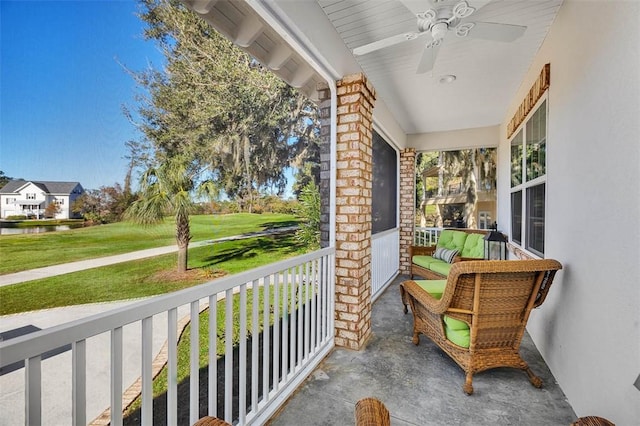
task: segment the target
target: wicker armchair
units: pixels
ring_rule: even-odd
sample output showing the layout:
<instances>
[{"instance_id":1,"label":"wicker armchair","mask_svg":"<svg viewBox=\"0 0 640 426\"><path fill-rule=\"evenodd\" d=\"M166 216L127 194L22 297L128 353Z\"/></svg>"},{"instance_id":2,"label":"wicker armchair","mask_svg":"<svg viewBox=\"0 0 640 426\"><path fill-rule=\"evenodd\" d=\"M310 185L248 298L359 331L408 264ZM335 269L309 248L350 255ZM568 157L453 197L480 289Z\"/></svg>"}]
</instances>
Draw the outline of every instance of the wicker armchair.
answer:
<instances>
[{"instance_id":1,"label":"wicker armchair","mask_svg":"<svg viewBox=\"0 0 640 426\"><path fill-rule=\"evenodd\" d=\"M414 281L404 281L400 287L403 303L409 303L414 319L413 343L419 345L419 334L426 335L451 357L467 374L463 390L469 395L473 393L472 376L478 372L499 367L510 367L524 370L535 387L542 387L542 381L530 369L519 353L519 348L531 310L541 305L544 301L556 271L563 267L556 260L514 260L510 261L471 261L455 263L450 272L440 300L435 298L424 290ZM447 338L444 319L450 322L450 318L464 322L469 326L469 347L458 346Z\"/></svg>"},{"instance_id":2,"label":"wicker armchair","mask_svg":"<svg viewBox=\"0 0 640 426\"><path fill-rule=\"evenodd\" d=\"M366 397L368 398L363 398L356 403L355 410L355 426L390 426L390 414L384 403L377 399L372 397Z\"/></svg>"},{"instance_id":3,"label":"wicker armchair","mask_svg":"<svg viewBox=\"0 0 640 426\"><path fill-rule=\"evenodd\" d=\"M206 416L201 418L192 426L232 426L231 424L223 420L216 417Z\"/></svg>"}]
</instances>

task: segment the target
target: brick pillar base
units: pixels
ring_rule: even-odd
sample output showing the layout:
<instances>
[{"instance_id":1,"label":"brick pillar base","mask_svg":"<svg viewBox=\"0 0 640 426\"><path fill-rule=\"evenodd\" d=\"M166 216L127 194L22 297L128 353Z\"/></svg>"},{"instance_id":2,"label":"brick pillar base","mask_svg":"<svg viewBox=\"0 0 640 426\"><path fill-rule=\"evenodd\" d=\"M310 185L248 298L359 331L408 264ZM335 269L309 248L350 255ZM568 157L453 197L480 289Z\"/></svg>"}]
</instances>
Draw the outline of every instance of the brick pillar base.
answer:
<instances>
[{"instance_id":1,"label":"brick pillar base","mask_svg":"<svg viewBox=\"0 0 640 426\"><path fill-rule=\"evenodd\" d=\"M400 274L410 275L411 261L409 257L409 248L413 243L414 239L415 219L415 165L416 153L414 148L406 148L401 151L400 156Z\"/></svg>"},{"instance_id":2,"label":"brick pillar base","mask_svg":"<svg viewBox=\"0 0 640 426\"><path fill-rule=\"evenodd\" d=\"M372 158L372 112L376 93L363 74L356 74L344 78L336 84L338 97L337 114L336 247L336 265L335 342L337 346L358 350L363 347L371 333L371 224Z\"/></svg>"}]
</instances>

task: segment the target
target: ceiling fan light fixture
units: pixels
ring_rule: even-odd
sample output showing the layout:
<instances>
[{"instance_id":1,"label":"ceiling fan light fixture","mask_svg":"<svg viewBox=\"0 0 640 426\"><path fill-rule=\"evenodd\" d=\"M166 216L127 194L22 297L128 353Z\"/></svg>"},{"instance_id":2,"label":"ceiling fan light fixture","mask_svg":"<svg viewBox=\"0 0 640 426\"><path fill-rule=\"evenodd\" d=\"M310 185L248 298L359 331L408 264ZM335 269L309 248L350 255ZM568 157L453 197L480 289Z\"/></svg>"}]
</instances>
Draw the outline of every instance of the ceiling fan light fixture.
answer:
<instances>
[{"instance_id":1,"label":"ceiling fan light fixture","mask_svg":"<svg viewBox=\"0 0 640 426\"><path fill-rule=\"evenodd\" d=\"M451 83L455 81L457 77L455 75L449 74L451 75L444 75L440 77L439 82L441 84L447 84Z\"/></svg>"},{"instance_id":2,"label":"ceiling fan light fixture","mask_svg":"<svg viewBox=\"0 0 640 426\"><path fill-rule=\"evenodd\" d=\"M445 36L448 30L448 24L445 22L440 22L435 24L434 24L431 29L431 34L432 38L436 41L441 41Z\"/></svg>"}]
</instances>

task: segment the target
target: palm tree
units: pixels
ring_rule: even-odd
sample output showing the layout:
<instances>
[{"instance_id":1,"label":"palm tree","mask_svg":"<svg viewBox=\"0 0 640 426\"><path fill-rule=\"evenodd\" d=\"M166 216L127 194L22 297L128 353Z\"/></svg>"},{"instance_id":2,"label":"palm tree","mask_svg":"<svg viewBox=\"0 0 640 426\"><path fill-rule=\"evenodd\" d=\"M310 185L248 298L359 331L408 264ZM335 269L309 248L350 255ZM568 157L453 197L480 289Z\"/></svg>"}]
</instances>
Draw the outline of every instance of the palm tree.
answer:
<instances>
[{"instance_id":1,"label":"palm tree","mask_svg":"<svg viewBox=\"0 0 640 426\"><path fill-rule=\"evenodd\" d=\"M148 168L143 174L140 183L140 198L129 207L126 214L127 218L137 223L147 225L159 223L168 215L174 215L176 227L176 240L178 247L178 263L177 267L179 274L187 271L188 245L191 238L190 230L189 215L193 209L194 205L191 197L194 184L193 174L187 162L179 158L174 158L163 162L160 166Z\"/></svg>"}]
</instances>

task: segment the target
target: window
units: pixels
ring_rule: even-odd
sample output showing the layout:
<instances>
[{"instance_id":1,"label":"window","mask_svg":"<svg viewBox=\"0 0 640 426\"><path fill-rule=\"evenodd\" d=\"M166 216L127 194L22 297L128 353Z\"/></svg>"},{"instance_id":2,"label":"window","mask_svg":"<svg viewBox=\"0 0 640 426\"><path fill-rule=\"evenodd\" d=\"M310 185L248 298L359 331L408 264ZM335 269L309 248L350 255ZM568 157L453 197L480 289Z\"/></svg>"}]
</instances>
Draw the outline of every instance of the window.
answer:
<instances>
[{"instance_id":1,"label":"window","mask_svg":"<svg viewBox=\"0 0 640 426\"><path fill-rule=\"evenodd\" d=\"M544 255L546 171L547 105L547 101L544 97L539 105L527 119L520 130L511 140L511 238L513 242L540 256Z\"/></svg>"},{"instance_id":2,"label":"window","mask_svg":"<svg viewBox=\"0 0 640 426\"><path fill-rule=\"evenodd\" d=\"M56 199L55 198L54 203L59 206L61 205L64 205L64 199Z\"/></svg>"},{"instance_id":3,"label":"window","mask_svg":"<svg viewBox=\"0 0 640 426\"><path fill-rule=\"evenodd\" d=\"M489 229L492 224L491 221L491 213L486 211L480 211L478 217L478 229Z\"/></svg>"},{"instance_id":4,"label":"window","mask_svg":"<svg viewBox=\"0 0 640 426\"><path fill-rule=\"evenodd\" d=\"M34 193L27 193L26 195L26 199L29 200L35 200L36 198L36 194Z\"/></svg>"}]
</instances>

